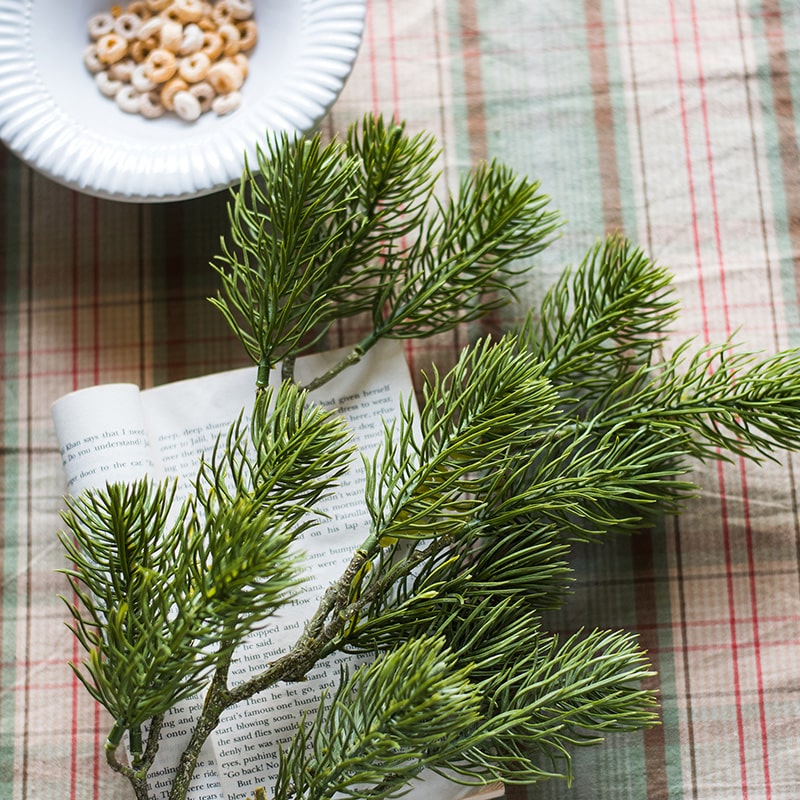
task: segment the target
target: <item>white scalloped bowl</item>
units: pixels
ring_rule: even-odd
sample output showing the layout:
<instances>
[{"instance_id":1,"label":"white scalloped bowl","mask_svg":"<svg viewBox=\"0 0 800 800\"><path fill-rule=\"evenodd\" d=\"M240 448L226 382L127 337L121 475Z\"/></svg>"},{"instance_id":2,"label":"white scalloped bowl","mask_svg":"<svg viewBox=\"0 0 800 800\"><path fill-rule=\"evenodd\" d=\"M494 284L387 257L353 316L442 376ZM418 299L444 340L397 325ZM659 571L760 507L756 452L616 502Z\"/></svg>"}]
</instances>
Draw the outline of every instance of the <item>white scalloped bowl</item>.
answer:
<instances>
[{"instance_id":1,"label":"white scalloped bowl","mask_svg":"<svg viewBox=\"0 0 800 800\"><path fill-rule=\"evenodd\" d=\"M255 150L270 132L302 133L312 130L337 98L353 66L363 31L366 0L255 0L259 40L250 57L250 71L242 89L243 105L230 115L205 114L190 124L171 115L152 120L123 112L109 99L101 95L82 60L88 42L87 21L93 14L109 9L115 0L0 0L0 139L25 162L57 182L90 195L123 201L155 202L185 199L224 189L240 180L245 157L255 164Z\"/></svg>"}]
</instances>

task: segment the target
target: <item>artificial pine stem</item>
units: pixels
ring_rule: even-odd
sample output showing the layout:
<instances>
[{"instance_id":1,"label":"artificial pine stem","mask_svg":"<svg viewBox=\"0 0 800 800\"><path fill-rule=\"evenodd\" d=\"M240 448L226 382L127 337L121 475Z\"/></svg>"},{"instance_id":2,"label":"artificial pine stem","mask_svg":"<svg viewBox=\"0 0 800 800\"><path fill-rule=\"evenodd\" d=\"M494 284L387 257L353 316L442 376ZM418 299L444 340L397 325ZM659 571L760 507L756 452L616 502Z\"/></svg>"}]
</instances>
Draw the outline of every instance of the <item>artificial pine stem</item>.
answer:
<instances>
[{"instance_id":1,"label":"artificial pine stem","mask_svg":"<svg viewBox=\"0 0 800 800\"><path fill-rule=\"evenodd\" d=\"M70 503L65 519L75 538L62 536L78 601L70 605L74 632L91 657L77 675L118 721L105 748L109 765L130 779L138 800L148 799L145 773L154 761L162 714L189 690L205 689L205 701L171 789L170 800L184 800L203 745L226 710L277 683L302 680L320 659L337 651L371 652L375 662L344 675L343 685L302 724L282 757L274 800L328 800L336 792L383 800L403 788L425 765L470 779L524 783L570 773L569 749L615 730L637 730L655 723L653 694L636 686L652 675L633 637L617 632L582 632L562 642L542 629L542 611L565 600L569 541L647 526L661 514L677 512L694 487L681 480L694 458L771 457L778 447L800 448L800 353L790 350L759 362L724 345L687 358L688 344L661 360L660 347L675 316L667 273L618 236L597 244L577 269L567 270L518 329L499 341L484 340L466 348L451 372L425 376L418 421L407 406L386 430L382 448L366 468L371 530L337 581L330 586L293 647L248 681L229 687L228 675L236 644L290 600L300 581L287 545L306 528L319 498L332 490L350 455L343 430L305 396L359 361L380 339L431 336L474 320L512 300L514 286L560 225L537 186L495 162L479 166L447 201L434 199L436 151L430 136L406 134L404 127L368 117L342 140L273 138L231 198L229 239L215 265L221 292L212 300L257 366L255 423L246 431L239 420L199 470L193 498L168 526L173 499L168 486L111 487ZM300 389L294 385L296 359L320 342L336 320L368 314L374 327L341 361ZM134 731L151 719L145 751L126 767L115 756L124 730ZM161 586L176 592L179 615L152 597ZM120 682L114 664L132 659L129 683ZM268 377L279 362L284 386L273 394ZM416 686L431 686L429 696L410 696ZM153 640L155 652L142 654L140 643ZM277 585L267 598L265 575ZM530 753L553 763L547 770Z\"/></svg>"}]
</instances>

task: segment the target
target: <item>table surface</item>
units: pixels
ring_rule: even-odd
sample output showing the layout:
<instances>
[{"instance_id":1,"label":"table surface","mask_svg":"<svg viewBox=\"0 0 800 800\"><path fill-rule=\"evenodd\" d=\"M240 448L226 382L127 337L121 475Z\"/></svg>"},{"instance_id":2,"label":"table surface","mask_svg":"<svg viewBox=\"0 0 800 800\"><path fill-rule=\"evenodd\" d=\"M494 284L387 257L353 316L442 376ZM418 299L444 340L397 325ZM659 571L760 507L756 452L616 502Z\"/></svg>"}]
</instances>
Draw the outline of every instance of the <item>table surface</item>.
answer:
<instances>
[{"instance_id":1,"label":"table surface","mask_svg":"<svg viewBox=\"0 0 800 800\"><path fill-rule=\"evenodd\" d=\"M540 182L568 223L561 237L541 258L519 300L529 307L566 263L576 263L604 232L620 230L673 272L682 312L674 337L720 342L733 333L750 347L768 352L800 343L800 212L800 10L795 2L772 0L370 0L362 49L347 87L321 126L326 136L341 132L368 111L393 115L440 138L443 179L454 186L460 173L483 158L498 158ZM14 798L126 798L127 782L110 773L100 758L107 722L65 665L76 654L60 601L62 553L55 537L64 486L50 415L50 403L66 391L102 382L125 381L148 386L245 364L235 342L205 298L215 290L210 262L225 224L225 193L174 204L138 205L96 200L53 184L0 148L0 336L3 423L0 456L2 579L0 586L0 796ZM638 633L658 672L662 725L642 734L620 736L575 754L575 783L549 782L508 793L532 798L611 799L786 800L800 796L800 587L796 458L787 455L762 468L743 461L697 467L692 477L701 488L680 519L668 519L657 530L576 553L579 583L563 623L621 627ZM407 345L412 366L450 361L478 327ZM344 327L330 344L347 341Z\"/></svg>"}]
</instances>

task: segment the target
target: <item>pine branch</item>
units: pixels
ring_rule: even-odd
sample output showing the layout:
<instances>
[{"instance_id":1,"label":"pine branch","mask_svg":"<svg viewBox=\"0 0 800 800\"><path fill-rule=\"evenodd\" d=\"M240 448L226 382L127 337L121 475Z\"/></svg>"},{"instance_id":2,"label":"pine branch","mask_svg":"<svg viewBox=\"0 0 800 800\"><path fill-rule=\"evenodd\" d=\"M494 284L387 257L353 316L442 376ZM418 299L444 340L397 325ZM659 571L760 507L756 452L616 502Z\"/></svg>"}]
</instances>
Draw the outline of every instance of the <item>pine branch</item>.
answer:
<instances>
[{"instance_id":1,"label":"pine branch","mask_svg":"<svg viewBox=\"0 0 800 800\"><path fill-rule=\"evenodd\" d=\"M533 355L545 365L547 375L556 385L568 387L571 401L582 400L586 402L624 381L630 372L653 364L677 314L677 303L671 295L671 275L622 237L614 236L604 240L591 249L576 270L566 269L544 297L536 314L530 313L518 334Z\"/></svg>"},{"instance_id":2,"label":"pine branch","mask_svg":"<svg viewBox=\"0 0 800 800\"><path fill-rule=\"evenodd\" d=\"M230 428L224 440L219 438L209 458L200 465L194 493L199 497L212 497L216 503L229 501L240 495L250 496L255 505L272 509L277 514L284 515L298 526L311 508L334 490L340 477L347 471L354 450L349 429L340 415L323 409L309 400L307 391L285 380L275 391L270 386L257 394L249 426L244 426L241 417Z\"/></svg>"},{"instance_id":3,"label":"pine branch","mask_svg":"<svg viewBox=\"0 0 800 800\"><path fill-rule=\"evenodd\" d=\"M350 674L343 672L337 689L329 703L324 698L310 722L303 722L287 752L282 757L274 797L315 800L337 796L378 799L399 796L426 766L457 756L464 733L479 721L480 696L468 679L468 669L458 667L439 639L410 640Z\"/></svg>"},{"instance_id":4,"label":"pine branch","mask_svg":"<svg viewBox=\"0 0 800 800\"><path fill-rule=\"evenodd\" d=\"M372 654L373 663L342 675L340 685L304 720L282 760L275 800L326 800L335 796L386 798L402 794L424 766L472 783L496 779L522 783L571 774L570 751L615 731L637 730L655 723L654 694L641 686L652 674L634 637L620 632L580 631L563 642L543 629L542 611L560 606L573 577L569 562L570 541L637 529L665 513L677 513L695 489L685 478L695 458L775 458L781 448L800 449L800 350L760 358L729 342L697 348L689 341L667 356L661 350L677 312L668 273L619 236L593 246L577 269L567 270L519 329L497 341L486 339L465 348L452 370L424 375L418 416L407 398L396 421L385 423L383 447L365 465L370 530L338 580L331 585L293 647L253 678L231 688L227 677L234 649L247 633L279 612L303 583L296 540L318 522L316 509L348 467L354 448L340 415L317 407L294 382L295 359L320 343L336 320L363 313L373 326L347 356L306 388L319 386L358 361L378 340L435 335L508 303L530 262L550 242L558 224L540 187L495 161L483 164L463 179L454 197L436 197L438 150L432 138L368 116L341 140L270 138L230 200L228 236L214 265L221 287L213 302L259 369L252 422L236 421L199 467L193 495L177 509L172 484L111 485L68 501L62 538L74 600L68 602L74 633L87 656L75 673L115 719L106 747L109 764L130 779L138 798L144 798L162 713L181 699L205 690L205 706L179 765L170 800L184 799L203 744L226 709L281 681L300 680L325 656L338 650ZM133 746L130 767L115 757L126 730ZM284 383L272 390L268 374L281 360Z\"/></svg>"},{"instance_id":5,"label":"pine branch","mask_svg":"<svg viewBox=\"0 0 800 800\"><path fill-rule=\"evenodd\" d=\"M369 310L393 276L385 260L386 252L402 252L404 238L417 229L426 210L435 180L433 168L438 152L430 135L406 136L402 125L387 125L379 118L365 117L361 126L352 126L344 143L335 141L323 146L319 134L307 140L291 140L285 135L268 141L258 152L258 176L246 169L242 189L234 193L230 208L231 244L225 244L215 267L221 278L222 291L212 302L219 308L255 362L271 367L283 358L294 358L314 345L334 321Z\"/></svg>"},{"instance_id":6,"label":"pine branch","mask_svg":"<svg viewBox=\"0 0 800 800\"><path fill-rule=\"evenodd\" d=\"M690 341L682 343L665 359L660 346L677 309L670 295L670 275L620 238L612 238L592 250L575 273L566 272L546 296L539 320L530 315L518 332L521 347L543 363L543 373L557 385L564 421L545 436L533 438L530 445L538 454L527 473L518 480L541 488L541 501L522 511L542 513L572 536L583 538L612 530L636 530L662 514L678 512L695 487L681 479L690 469L694 459L728 459L735 455L755 460L772 456L782 448L795 449L800 441L800 351L789 350L761 359L730 342L698 348Z\"/></svg>"},{"instance_id":7,"label":"pine branch","mask_svg":"<svg viewBox=\"0 0 800 800\"><path fill-rule=\"evenodd\" d=\"M630 415L640 424L680 427L688 434L692 456L703 459L727 459L734 455L758 461L763 458L774 458L777 450L796 449L800 440L800 349L790 349L760 359L731 340L720 345L710 345L687 357L690 341L679 347L654 381L652 391L643 400L651 400L649 408L643 403Z\"/></svg>"},{"instance_id":8,"label":"pine branch","mask_svg":"<svg viewBox=\"0 0 800 800\"><path fill-rule=\"evenodd\" d=\"M474 735L483 741L463 753L464 759L489 771L507 783L528 783L545 777L562 776L571 779L571 748L596 743L609 732L639 730L657 723L654 697L640 686L643 680L653 675L645 656L631 635L620 632L594 631L588 634L578 632L561 644L556 636L540 635L537 646L529 640L528 655L516 659L480 684L488 709L486 722ZM540 757L546 758L548 768L542 768Z\"/></svg>"},{"instance_id":9,"label":"pine branch","mask_svg":"<svg viewBox=\"0 0 800 800\"><path fill-rule=\"evenodd\" d=\"M439 206L404 259L403 276L375 304L372 317L375 330L393 338L415 338L445 331L457 324L477 319L509 302L509 293L526 267L518 263L542 251L549 243L558 225L556 216L547 209L548 198L540 192L540 184L516 177L509 167L494 162L480 165L462 181L458 194Z\"/></svg>"},{"instance_id":10,"label":"pine branch","mask_svg":"<svg viewBox=\"0 0 800 800\"><path fill-rule=\"evenodd\" d=\"M511 339L494 345L487 340L464 352L455 367L442 379L435 371L424 386L424 401L419 417L419 441L415 436L416 423L408 409L400 415L396 438L392 429L388 430L380 457L368 466L366 495L373 524L380 537L411 539L439 537L463 527L465 514L477 507L486 488L492 485L496 475L516 463L521 445L527 446L530 436L552 424L557 397L534 360L517 352Z\"/></svg>"},{"instance_id":11,"label":"pine branch","mask_svg":"<svg viewBox=\"0 0 800 800\"><path fill-rule=\"evenodd\" d=\"M319 342L334 321L367 311L372 317L375 330L357 345L347 363L356 360L380 339L427 336L444 332L465 321L476 319L510 300L514 277L521 271L514 263L542 251L558 224L537 184L519 178L498 163L483 165L463 181L457 196L440 205L434 200L436 149L430 136L405 134L404 125L386 125L382 120L366 117L360 126L351 126L345 143L335 141L323 146L319 134L308 140L270 139L258 155L259 176L247 170L241 188L234 192L230 207L231 242L222 242L222 252L214 264L222 289L212 300L259 368L259 386L265 386L269 370L283 358L289 363Z\"/></svg>"},{"instance_id":12,"label":"pine branch","mask_svg":"<svg viewBox=\"0 0 800 800\"><path fill-rule=\"evenodd\" d=\"M110 744L116 746L124 730L134 729L199 690L205 681L203 671L214 656L196 659L200 647L213 644L213 636L193 603L184 601L182 612L175 616L173 604L184 598L189 581L189 566L184 558L182 534L186 511L180 512L174 525L167 522L172 507L173 489L166 484L154 486L145 480L126 486L115 484L70 500L63 518L74 539L62 534L60 538L73 568L66 570L79 602L68 604L73 620L73 631L89 656L82 669L75 667L75 672L92 695L107 708L118 723Z\"/></svg>"},{"instance_id":13,"label":"pine branch","mask_svg":"<svg viewBox=\"0 0 800 800\"><path fill-rule=\"evenodd\" d=\"M310 334L318 319L331 305L325 291L335 282L328 277L333 272L330 250L339 236L348 234L358 222L350 208L353 197L352 180L358 165L346 157L342 145L335 143L323 148L319 137L293 143L286 134L267 142L267 150L258 150L258 167L264 178L257 178L247 167L241 191L234 193L229 210L232 243L222 242L223 252L214 266L220 278L221 292L211 301L222 313L254 362L271 367L281 359L298 351L301 341Z\"/></svg>"},{"instance_id":14,"label":"pine branch","mask_svg":"<svg viewBox=\"0 0 800 800\"><path fill-rule=\"evenodd\" d=\"M77 674L93 697L106 707L116 721L107 746L113 753L127 730L135 742L140 726L208 685L212 671L226 670L232 651L247 633L291 599L302 582L298 555L290 549L297 536L313 524L309 508L332 488L350 458L349 434L340 418L306 402L306 392L288 384L258 397L249 432L237 421L209 460L201 464L193 496L173 515L174 485L140 481L126 486L113 484L69 500L64 520L72 536L60 536L73 568L66 570L78 601L69 604L75 636L88 654ZM220 687L218 714L226 706L225 687Z\"/></svg>"}]
</instances>

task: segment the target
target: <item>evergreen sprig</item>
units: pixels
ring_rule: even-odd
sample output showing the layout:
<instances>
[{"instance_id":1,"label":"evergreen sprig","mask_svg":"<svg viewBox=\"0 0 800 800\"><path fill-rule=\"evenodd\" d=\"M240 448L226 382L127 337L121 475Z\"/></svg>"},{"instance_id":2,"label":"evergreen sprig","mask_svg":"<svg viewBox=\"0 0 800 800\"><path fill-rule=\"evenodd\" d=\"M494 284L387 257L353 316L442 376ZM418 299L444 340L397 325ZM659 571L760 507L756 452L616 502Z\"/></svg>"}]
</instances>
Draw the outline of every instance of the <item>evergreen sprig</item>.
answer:
<instances>
[{"instance_id":1,"label":"evergreen sprig","mask_svg":"<svg viewBox=\"0 0 800 800\"><path fill-rule=\"evenodd\" d=\"M115 748L126 730L138 737L139 726L208 686L211 671L225 664L244 637L296 594L302 580L298 554L290 549L294 540L315 523L309 508L332 489L351 457L350 435L340 417L307 402L306 392L287 382L276 391L258 394L249 428L239 419L199 467L194 494L178 509L174 508L175 486L143 480L127 485L114 484L68 499L64 520L71 535L60 536L72 568L66 569L77 599L69 604L75 634L89 656L82 669L75 670L92 695L107 708L117 723L108 745Z\"/></svg>"},{"instance_id":2,"label":"evergreen sprig","mask_svg":"<svg viewBox=\"0 0 800 800\"><path fill-rule=\"evenodd\" d=\"M334 490L338 480L348 469L354 449L349 429L340 414L323 409L309 400L307 392L291 382L282 382L275 391L271 386L256 395L250 425L245 425L241 417L230 428L225 438L218 439L209 458L201 463L196 484L196 494L206 506L225 504L240 495L250 496L254 506L269 509L299 525L309 511Z\"/></svg>"},{"instance_id":3,"label":"evergreen sprig","mask_svg":"<svg viewBox=\"0 0 800 800\"><path fill-rule=\"evenodd\" d=\"M561 644L556 636L536 633L526 639L527 648L481 684L482 693L491 714L476 736L480 742L462 753L462 758L475 769L501 776L506 783L527 783L546 777L571 777L571 751L576 746L599 743L604 735L616 731L632 731L652 725L657 719L655 697L641 686L642 681L653 674L635 637L623 632L596 630L586 634L580 630Z\"/></svg>"},{"instance_id":4,"label":"evergreen sprig","mask_svg":"<svg viewBox=\"0 0 800 800\"><path fill-rule=\"evenodd\" d=\"M330 800L337 796L380 800L406 792L425 767L468 783L524 783L571 774L571 752L614 731L635 731L657 722L654 695L642 683L653 676L636 636L620 631L582 630L562 638L546 630L544 612L562 606L574 578L569 560L572 542L641 529L666 513L678 513L696 489L687 476L697 459L780 458L781 449L800 449L800 350L758 357L732 340L716 344L677 343L668 353L677 308L669 273L618 235L595 244L576 268L568 268L519 326L500 338L474 341L444 374L433 366L420 378L420 409L406 397L395 420L385 421L383 446L364 464L370 528L341 575L327 590L293 646L248 680L231 686L228 673L235 647L254 626L268 623L303 585L297 538L317 523L319 502L334 490L354 451L340 414L317 407L308 393L360 359L379 339L433 336L511 301L515 286L560 224L538 185L494 160L476 167L451 195L441 196L437 184L438 149L432 137L368 116L340 139L270 137L231 198L228 235L214 264L221 287L213 302L258 368L252 419L239 418L200 464L191 497L178 507L170 483L113 484L67 501L63 542L69 564L71 626L87 657L75 669L89 691L115 717L107 748L110 764L129 777L139 800L148 799L147 772L156 752L161 715L180 699L203 691L203 710L175 772L170 800L185 799L201 749L226 710L281 682L302 680L326 655L357 652L369 663L341 673L339 684L300 723L282 757L273 800ZM300 388L293 377L296 356L320 345L336 320L362 314L372 328L340 363ZM114 755L126 730L131 736L132 764L124 765ZM281 362L283 381L270 389L270 370Z\"/></svg>"},{"instance_id":5,"label":"evergreen sprig","mask_svg":"<svg viewBox=\"0 0 800 800\"><path fill-rule=\"evenodd\" d=\"M642 366L650 366L661 357L661 346L665 341L678 311L669 273L620 236L612 236L596 244L575 270L568 266L544 296L538 309L530 312L518 333L533 355L545 365L547 376L556 384L567 388L570 403L581 402L580 410L597 397L625 382L631 372Z\"/></svg>"},{"instance_id":6,"label":"evergreen sprig","mask_svg":"<svg viewBox=\"0 0 800 800\"><path fill-rule=\"evenodd\" d=\"M477 507L500 475L514 468L520 459L519 451L533 433L553 424L556 395L548 381L541 374L541 365L524 354L514 352L514 344L510 339L495 345L486 340L463 352L455 367L443 378L435 370L423 387L424 399L419 415L419 439L415 434L417 422L408 410L400 416L397 434L389 427L381 453L368 467L366 499L378 537L414 538L440 537L464 525L465 513Z\"/></svg>"},{"instance_id":7,"label":"evergreen sprig","mask_svg":"<svg viewBox=\"0 0 800 800\"><path fill-rule=\"evenodd\" d=\"M196 693L204 685L204 671L213 664L217 630L208 625L203 613L190 596L191 565L185 557L182 538L185 510L173 524L169 518L175 489L166 484L153 485L147 480L126 485L112 484L102 491L92 491L69 501L63 519L74 537L60 536L72 567L67 570L78 602L69 604L73 619L72 629L89 656L82 669L74 669L91 694L106 707L118 723L111 744L118 744L124 730L134 730L151 718L160 715L182 698Z\"/></svg>"},{"instance_id":8,"label":"evergreen sprig","mask_svg":"<svg viewBox=\"0 0 800 800\"><path fill-rule=\"evenodd\" d=\"M476 319L510 300L509 283L523 269L515 263L542 250L558 225L538 184L522 179L500 164L483 165L463 181L458 194L443 204L434 196L438 150L429 134L407 135L404 124L391 124L369 116L349 130L346 140L322 144L321 135L295 141L285 134L269 140L258 153L258 176L246 168L243 185L230 204L230 241L223 240L222 252L215 265L222 289L212 301L223 314L255 363L261 365L260 380L265 383L268 372L280 359L286 365L320 341L335 320L363 313L370 314L374 330L354 348L350 364L382 338L411 338L441 333L464 321Z\"/></svg>"},{"instance_id":9,"label":"evergreen sprig","mask_svg":"<svg viewBox=\"0 0 800 800\"><path fill-rule=\"evenodd\" d=\"M465 735L480 721L481 698L477 687L469 681L467 668L459 667L441 639L422 638L409 640L351 673L343 669L338 687L330 700L324 696L312 720L302 722L290 748L282 757L275 789L276 796L312 800L341 796L357 798L387 798L405 793L410 782L427 766L434 766L459 757Z\"/></svg>"}]
</instances>

